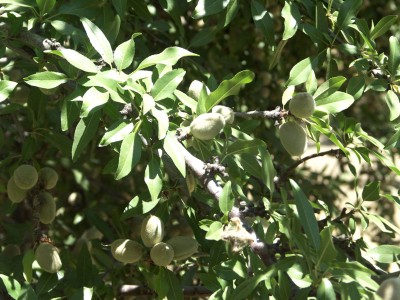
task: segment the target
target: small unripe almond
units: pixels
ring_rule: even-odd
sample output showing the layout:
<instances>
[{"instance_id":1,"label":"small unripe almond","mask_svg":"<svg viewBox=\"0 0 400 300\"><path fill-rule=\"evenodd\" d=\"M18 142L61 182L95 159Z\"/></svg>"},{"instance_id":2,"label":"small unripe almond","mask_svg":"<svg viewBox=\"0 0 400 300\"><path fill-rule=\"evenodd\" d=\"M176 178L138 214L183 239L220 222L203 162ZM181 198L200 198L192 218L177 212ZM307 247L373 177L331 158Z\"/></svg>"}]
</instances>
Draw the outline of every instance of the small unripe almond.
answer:
<instances>
[{"instance_id":1,"label":"small unripe almond","mask_svg":"<svg viewBox=\"0 0 400 300\"><path fill-rule=\"evenodd\" d=\"M38 174L35 168L31 165L21 165L14 171L14 175L13 175L15 183L20 189L24 189L26 190L30 189L35 186L38 180Z\"/></svg>"},{"instance_id":2,"label":"small unripe almond","mask_svg":"<svg viewBox=\"0 0 400 300\"><path fill-rule=\"evenodd\" d=\"M200 97L200 95L203 87L204 85L206 89L206 93L209 94L210 92L207 86L206 86L201 82L197 80L194 80L190 85L188 91L188 96L189 96L195 100L198 101Z\"/></svg>"},{"instance_id":3,"label":"small unripe almond","mask_svg":"<svg viewBox=\"0 0 400 300\"><path fill-rule=\"evenodd\" d=\"M282 144L285 149L290 155L295 156L300 156L306 151L307 145L307 136L305 131L301 125L294 121L289 121L279 126L279 136Z\"/></svg>"},{"instance_id":4,"label":"small unripe almond","mask_svg":"<svg viewBox=\"0 0 400 300\"><path fill-rule=\"evenodd\" d=\"M164 225L162 220L156 216L152 215L150 215L144 219L141 225L141 236L143 243L146 247L151 247L160 242L161 242L163 238L165 233L164 230Z\"/></svg>"},{"instance_id":5,"label":"small unripe almond","mask_svg":"<svg viewBox=\"0 0 400 300\"><path fill-rule=\"evenodd\" d=\"M295 116L299 118L308 118L312 116L314 112L315 108L315 101L312 95L308 93L304 92L295 95L289 102L289 111Z\"/></svg>"},{"instance_id":6,"label":"small unripe almond","mask_svg":"<svg viewBox=\"0 0 400 300\"><path fill-rule=\"evenodd\" d=\"M56 247L49 243L41 243L37 248L35 252L35 258L41 268L45 271L51 273L55 273L62 268L62 263L59 255L58 250Z\"/></svg>"},{"instance_id":7,"label":"small unripe almond","mask_svg":"<svg viewBox=\"0 0 400 300\"><path fill-rule=\"evenodd\" d=\"M384 300L400 300L400 278L388 278L382 282L378 290L377 289L377 294Z\"/></svg>"},{"instance_id":8,"label":"small unripe almond","mask_svg":"<svg viewBox=\"0 0 400 300\"><path fill-rule=\"evenodd\" d=\"M43 183L44 184L44 188L48 190L54 188L56 185L58 180L58 176L57 172L53 169L49 167L44 167L40 169L38 174L39 178Z\"/></svg>"},{"instance_id":9,"label":"small unripe almond","mask_svg":"<svg viewBox=\"0 0 400 300\"><path fill-rule=\"evenodd\" d=\"M39 219L41 223L45 224L49 224L53 222L55 218L56 214L56 205L55 201L53 197L50 193L46 192L42 192L38 195L39 207Z\"/></svg>"},{"instance_id":10,"label":"small unripe almond","mask_svg":"<svg viewBox=\"0 0 400 300\"><path fill-rule=\"evenodd\" d=\"M185 177L186 181L187 187L190 194L195 190L196 186L196 180L194 175L191 171L187 171L186 178Z\"/></svg>"},{"instance_id":11,"label":"small unripe almond","mask_svg":"<svg viewBox=\"0 0 400 300\"><path fill-rule=\"evenodd\" d=\"M134 263L138 261L142 258L143 252L143 246L138 243L138 242L128 239L116 239L111 245L111 252L114 258L119 261L125 263Z\"/></svg>"},{"instance_id":12,"label":"small unripe almond","mask_svg":"<svg viewBox=\"0 0 400 300\"><path fill-rule=\"evenodd\" d=\"M167 243L160 242L153 246L150 252L150 256L153 262L158 266L164 266L164 267L170 264L174 257L174 251L172 247L172 246Z\"/></svg>"},{"instance_id":13,"label":"small unripe almond","mask_svg":"<svg viewBox=\"0 0 400 300\"><path fill-rule=\"evenodd\" d=\"M189 236L175 236L173 237L166 242L170 245L171 245L174 251L174 259L177 260L181 260L186 259L190 257L195 253L198 251L198 242L193 238Z\"/></svg>"},{"instance_id":14,"label":"small unripe almond","mask_svg":"<svg viewBox=\"0 0 400 300\"><path fill-rule=\"evenodd\" d=\"M199 116L193 120L190 126L190 131L192 135L196 138L200 140L210 140L216 137L225 126L225 119L221 114L217 113L206 113Z\"/></svg>"},{"instance_id":15,"label":"small unripe almond","mask_svg":"<svg viewBox=\"0 0 400 300\"><path fill-rule=\"evenodd\" d=\"M7 193L9 198L13 203L17 203L21 202L26 198L28 191L20 188L17 186L14 180L14 179L13 175L9 180L7 184Z\"/></svg>"},{"instance_id":16,"label":"small unripe almond","mask_svg":"<svg viewBox=\"0 0 400 300\"><path fill-rule=\"evenodd\" d=\"M233 110L230 107L219 105L212 107L212 112L221 114L224 118L226 123L228 124L232 124L234 120L235 115Z\"/></svg>"}]
</instances>

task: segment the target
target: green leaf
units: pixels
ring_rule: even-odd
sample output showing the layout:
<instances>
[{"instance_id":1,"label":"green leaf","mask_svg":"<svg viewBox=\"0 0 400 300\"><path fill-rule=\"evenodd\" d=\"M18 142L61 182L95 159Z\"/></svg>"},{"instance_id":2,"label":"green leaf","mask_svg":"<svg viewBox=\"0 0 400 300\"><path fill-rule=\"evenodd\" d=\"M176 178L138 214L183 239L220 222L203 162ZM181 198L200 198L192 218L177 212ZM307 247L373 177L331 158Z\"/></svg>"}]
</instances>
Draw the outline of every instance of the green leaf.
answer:
<instances>
[{"instance_id":1,"label":"green leaf","mask_svg":"<svg viewBox=\"0 0 400 300\"><path fill-rule=\"evenodd\" d=\"M166 135L169 128L169 120L168 115L166 111L162 109L158 109L154 107L151 110L152 115L156 118L158 125L158 139L160 140L164 139Z\"/></svg>"},{"instance_id":2,"label":"green leaf","mask_svg":"<svg viewBox=\"0 0 400 300\"><path fill-rule=\"evenodd\" d=\"M387 142L385 146L385 149L392 149L400 139L400 127L390 138Z\"/></svg>"},{"instance_id":3,"label":"green leaf","mask_svg":"<svg viewBox=\"0 0 400 300\"><path fill-rule=\"evenodd\" d=\"M56 3L56 0L36 0L36 2L39 8L40 14L42 16L50 12L51 12L54 7Z\"/></svg>"},{"instance_id":4,"label":"green leaf","mask_svg":"<svg viewBox=\"0 0 400 300\"><path fill-rule=\"evenodd\" d=\"M174 163L178 170L179 170L183 177L186 177L186 164L185 159L183 154L185 150L186 151L187 151L180 143L176 138L173 132L168 132L165 138L164 139L164 144L163 146L165 151L170 157Z\"/></svg>"},{"instance_id":5,"label":"green leaf","mask_svg":"<svg viewBox=\"0 0 400 300\"><path fill-rule=\"evenodd\" d=\"M225 98L232 95L238 95L239 91L242 86L253 81L255 75L252 71L246 70L238 72L235 76L230 79L222 81L218 88L212 92L210 94L206 100L205 105L206 113Z\"/></svg>"},{"instance_id":6,"label":"green leaf","mask_svg":"<svg viewBox=\"0 0 400 300\"><path fill-rule=\"evenodd\" d=\"M364 201L374 201L380 199L380 181L374 181L372 182L371 182L365 186L362 193L362 197Z\"/></svg>"},{"instance_id":7,"label":"green leaf","mask_svg":"<svg viewBox=\"0 0 400 300\"><path fill-rule=\"evenodd\" d=\"M287 40L294 36L298 28L298 26L301 20L301 15L298 7L296 3L294 2L285 1L285 4L282 10L281 14L284 19L285 19L284 24L284 31L283 35L282 40Z\"/></svg>"},{"instance_id":8,"label":"green leaf","mask_svg":"<svg viewBox=\"0 0 400 300\"><path fill-rule=\"evenodd\" d=\"M292 187L292 192L293 190L296 205L301 223L303 228L311 243L314 249L319 250L321 242L318 225L313 209L309 201L304 193L297 184L297 183L290 178L290 183Z\"/></svg>"},{"instance_id":9,"label":"green leaf","mask_svg":"<svg viewBox=\"0 0 400 300\"><path fill-rule=\"evenodd\" d=\"M346 78L342 76L337 76L339 77L333 77L321 84L314 94L313 96L315 100L321 99L326 97L332 94L338 90L343 84L346 80Z\"/></svg>"},{"instance_id":10,"label":"green leaf","mask_svg":"<svg viewBox=\"0 0 400 300\"><path fill-rule=\"evenodd\" d=\"M319 98L316 102L316 110L321 111L327 113L337 113L346 109L352 105L354 101L354 100L353 96L343 92L338 91L324 98Z\"/></svg>"},{"instance_id":11,"label":"green leaf","mask_svg":"<svg viewBox=\"0 0 400 300\"><path fill-rule=\"evenodd\" d=\"M257 28L259 28L264 35L269 45L275 45L274 28L274 23L272 18L269 13L262 4L255 0L251 0L251 9L252 17Z\"/></svg>"},{"instance_id":12,"label":"green leaf","mask_svg":"<svg viewBox=\"0 0 400 300\"><path fill-rule=\"evenodd\" d=\"M99 109L105 104L106 104L110 96L108 92L101 92L97 89L95 87L91 87L83 96L82 104L81 109L80 115L82 119L82 117L86 117L93 111L95 111Z\"/></svg>"},{"instance_id":13,"label":"green leaf","mask_svg":"<svg viewBox=\"0 0 400 300\"><path fill-rule=\"evenodd\" d=\"M400 170L394 163L387 152L382 152L382 154L370 149L366 149L374 155L385 165L398 175L400 176Z\"/></svg>"},{"instance_id":14,"label":"green leaf","mask_svg":"<svg viewBox=\"0 0 400 300\"><path fill-rule=\"evenodd\" d=\"M346 89L346 93L352 95L355 100L359 99L362 95L365 89L365 80L363 76L355 76L351 78L350 79Z\"/></svg>"},{"instance_id":15,"label":"green leaf","mask_svg":"<svg viewBox=\"0 0 400 300\"><path fill-rule=\"evenodd\" d=\"M208 240L214 240L218 241L221 240L221 235L223 231L223 225L222 223L218 221L214 221L210 226L206 234L205 238Z\"/></svg>"},{"instance_id":16,"label":"green leaf","mask_svg":"<svg viewBox=\"0 0 400 300\"><path fill-rule=\"evenodd\" d=\"M96 134L100 120L100 112L98 111L90 114L85 118L81 119L76 127L72 147L72 161L76 161L87 145L89 144Z\"/></svg>"},{"instance_id":17,"label":"green leaf","mask_svg":"<svg viewBox=\"0 0 400 300\"><path fill-rule=\"evenodd\" d=\"M334 288L331 282L328 278L323 278L317 290L317 299L320 300L336 300L336 296Z\"/></svg>"},{"instance_id":18,"label":"green leaf","mask_svg":"<svg viewBox=\"0 0 400 300\"><path fill-rule=\"evenodd\" d=\"M66 131L72 127L74 125L80 114L80 111L81 103L77 101L82 99L81 95L80 97L81 91L80 90L76 90L74 94L74 92L66 97L63 101L61 109L61 129L62 131ZM75 101L72 100L74 99Z\"/></svg>"},{"instance_id":19,"label":"green leaf","mask_svg":"<svg viewBox=\"0 0 400 300\"><path fill-rule=\"evenodd\" d=\"M358 11L361 7L363 3L363 0L346 0L340 5L337 20L336 26L341 30L343 29L351 23L354 18L355 18Z\"/></svg>"},{"instance_id":20,"label":"green leaf","mask_svg":"<svg viewBox=\"0 0 400 300\"><path fill-rule=\"evenodd\" d=\"M290 72L288 81L284 84L287 86L296 85L306 82L308 78L310 73L316 65L317 61L317 57L308 57L299 62L294 66L293 67Z\"/></svg>"},{"instance_id":21,"label":"green leaf","mask_svg":"<svg viewBox=\"0 0 400 300\"><path fill-rule=\"evenodd\" d=\"M35 290L38 295L42 295L49 292L50 291L55 287L56 287L59 282L59 281L58 277L56 273L50 273L44 272L39 278L38 282L37 282Z\"/></svg>"},{"instance_id":22,"label":"green leaf","mask_svg":"<svg viewBox=\"0 0 400 300\"><path fill-rule=\"evenodd\" d=\"M170 47L165 49L165 50L158 54L152 55L143 60L135 71L139 70L158 64L162 64L166 65L171 66L175 65L178 60L183 57L190 56L199 56L185 49L178 47Z\"/></svg>"},{"instance_id":23,"label":"green leaf","mask_svg":"<svg viewBox=\"0 0 400 300\"><path fill-rule=\"evenodd\" d=\"M122 19L125 17L125 14L127 10L127 0L112 0L113 7L114 7L118 14Z\"/></svg>"},{"instance_id":24,"label":"green leaf","mask_svg":"<svg viewBox=\"0 0 400 300\"><path fill-rule=\"evenodd\" d=\"M12 81L2 80L0 82L0 102L1 102L7 99L11 93L17 85L17 83Z\"/></svg>"},{"instance_id":25,"label":"green leaf","mask_svg":"<svg viewBox=\"0 0 400 300\"><path fill-rule=\"evenodd\" d=\"M218 32L218 28L215 26L211 26L203 29L195 34L190 41L189 48L196 47L200 47L205 45L215 40L216 33Z\"/></svg>"},{"instance_id":26,"label":"green leaf","mask_svg":"<svg viewBox=\"0 0 400 300\"><path fill-rule=\"evenodd\" d=\"M8 295L9 296L14 299L19 299L22 293L22 289L21 285L18 281L13 278L3 274L0 274L0 277L7 291Z\"/></svg>"},{"instance_id":27,"label":"green leaf","mask_svg":"<svg viewBox=\"0 0 400 300\"><path fill-rule=\"evenodd\" d=\"M203 18L203 17L219 13L227 7L230 1L228 0L199 0L195 9L192 17L195 19Z\"/></svg>"},{"instance_id":28,"label":"green leaf","mask_svg":"<svg viewBox=\"0 0 400 300\"><path fill-rule=\"evenodd\" d=\"M398 96L391 90L389 90L386 95L386 102L389 108L390 113L390 117L389 118L391 122L400 116L400 100Z\"/></svg>"},{"instance_id":29,"label":"green leaf","mask_svg":"<svg viewBox=\"0 0 400 300\"><path fill-rule=\"evenodd\" d=\"M331 226L325 228L320 232L321 242L321 246L318 252L318 260L317 265L326 264L327 266L330 262L334 261L337 256L338 253L333 243L332 236L333 227Z\"/></svg>"},{"instance_id":30,"label":"green leaf","mask_svg":"<svg viewBox=\"0 0 400 300\"><path fill-rule=\"evenodd\" d=\"M266 145L264 141L257 139L253 139L255 140L237 140L228 146L227 152L226 153L226 157L229 156L244 153L253 154L257 154L258 152L259 147L266 147Z\"/></svg>"},{"instance_id":31,"label":"green leaf","mask_svg":"<svg viewBox=\"0 0 400 300\"><path fill-rule=\"evenodd\" d=\"M388 62L387 64L388 70L392 77L393 78L400 71L398 70L400 63L400 44L399 40L395 36L391 36L389 39L389 51Z\"/></svg>"},{"instance_id":32,"label":"green leaf","mask_svg":"<svg viewBox=\"0 0 400 300\"><path fill-rule=\"evenodd\" d=\"M118 180L128 175L140 160L141 156L142 149L142 142L137 132L133 131L125 137L121 144L120 150L117 170L115 174L115 179Z\"/></svg>"},{"instance_id":33,"label":"green leaf","mask_svg":"<svg viewBox=\"0 0 400 300\"><path fill-rule=\"evenodd\" d=\"M184 299L183 292L181 285L178 279L175 274L171 271L167 269L165 269L166 274L165 278L165 282L167 283L169 287L166 299L171 299L182 300Z\"/></svg>"},{"instance_id":34,"label":"green leaf","mask_svg":"<svg viewBox=\"0 0 400 300\"><path fill-rule=\"evenodd\" d=\"M46 72L42 72L36 73L25 78L27 84L41 88L51 89L56 87L62 84L67 82L68 78L65 74L57 72L56 72L44 71Z\"/></svg>"},{"instance_id":35,"label":"green leaf","mask_svg":"<svg viewBox=\"0 0 400 300\"><path fill-rule=\"evenodd\" d=\"M378 262L383 263L387 263L398 262L400 259L400 247L392 245L382 245L368 250L366 253L369 257Z\"/></svg>"},{"instance_id":36,"label":"green leaf","mask_svg":"<svg viewBox=\"0 0 400 300\"><path fill-rule=\"evenodd\" d=\"M26 281L30 283L32 280L32 265L35 260L35 256L34 251L35 250L31 249L24 254L22 262L23 268L23 275Z\"/></svg>"},{"instance_id":37,"label":"green leaf","mask_svg":"<svg viewBox=\"0 0 400 300\"><path fill-rule=\"evenodd\" d=\"M125 74L114 69L103 71L94 75L90 75L86 78L90 79L82 84L82 85L86 87L90 87L94 86L97 87L101 87L107 90L110 94L112 100L116 102L126 104L126 101L122 98L118 92L119 88L119 83L126 82L127 78Z\"/></svg>"},{"instance_id":38,"label":"green leaf","mask_svg":"<svg viewBox=\"0 0 400 300\"><path fill-rule=\"evenodd\" d=\"M91 43L94 48L100 55L107 64L111 65L113 61L113 52L110 44L103 32L93 23L88 19L82 16L81 20L87 35Z\"/></svg>"},{"instance_id":39,"label":"green leaf","mask_svg":"<svg viewBox=\"0 0 400 300\"><path fill-rule=\"evenodd\" d=\"M61 53L61 56L65 58L70 64L77 68L86 72L92 73L96 73L98 72L98 68L96 66L90 59L76 51L71 49L67 49L63 48L65 49L51 51L50 53L57 54L59 54L57 52Z\"/></svg>"},{"instance_id":40,"label":"green leaf","mask_svg":"<svg viewBox=\"0 0 400 300\"><path fill-rule=\"evenodd\" d=\"M174 93L174 94L185 106L189 107L192 111L192 112L196 112L197 102L192 98L187 95L179 90L175 90Z\"/></svg>"},{"instance_id":41,"label":"green leaf","mask_svg":"<svg viewBox=\"0 0 400 300\"><path fill-rule=\"evenodd\" d=\"M232 208L234 204L234 198L232 194L231 181L227 181L224 186L221 193L219 201L219 205L221 212L225 214L226 215L229 213Z\"/></svg>"},{"instance_id":42,"label":"green leaf","mask_svg":"<svg viewBox=\"0 0 400 300\"><path fill-rule=\"evenodd\" d=\"M133 130L134 126L134 124L130 122L128 122L124 120L118 120L109 127L100 142L99 147L103 147L108 145L122 140Z\"/></svg>"},{"instance_id":43,"label":"green leaf","mask_svg":"<svg viewBox=\"0 0 400 300\"><path fill-rule=\"evenodd\" d=\"M161 191L163 186L161 170L161 163L159 158L154 156L153 156L146 167L144 179L150 193L152 201L156 201Z\"/></svg>"},{"instance_id":44,"label":"green leaf","mask_svg":"<svg viewBox=\"0 0 400 300\"><path fill-rule=\"evenodd\" d=\"M118 70L122 70L129 67L132 64L135 52L135 45L134 38L140 35L140 33L136 33L132 35L131 39L119 45L114 52L114 60Z\"/></svg>"},{"instance_id":45,"label":"green leaf","mask_svg":"<svg viewBox=\"0 0 400 300\"><path fill-rule=\"evenodd\" d=\"M273 269L267 272L268 273L256 275L247 279L242 282L237 286L236 286L234 294L232 296L232 300L236 300L249 299L249 297L256 289L258 285L262 282L267 280L272 276L275 271L275 269Z\"/></svg>"},{"instance_id":46,"label":"green leaf","mask_svg":"<svg viewBox=\"0 0 400 300\"><path fill-rule=\"evenodd\" d=\"M87 244L88 243L84 242L80 251L78 258L76 271L77 275L77 280L82 288L83 286L90 287L92 284L92 271L93 267L92 263L92 259L88 249Z\"/></svg>"},{"instance_id":47,"label":"green leaf","mask_svg":"<svg viewBox=\"0 0 400 300\"><path fill-rule=\"evenodd\" d=\"M380 36L381 36L387 32L393 24L395 24L397 20L398 16L394 15L390 15L382 18L375 26L371 31L370 34L370 39L373 40Z\"/></svg>"},{"instance_id":48,"label":"green leaf","mask_svg":"<svg viewBox=\"0 0 400 300\"><path fill-rule=\"evenodd\" d=\"M177 69L168 72L165 74L155 82L153 88L152 86L151 94L153 97L155 101L161 100L172 96L176 89L179 84L181 83L186 72L182 69Z\"/></svg>"},{"instance_id":49,"label":"green leaf","mask_svg":"<svg viewBox=\"0 0 400 300\"><path fill-rule=\"evenodd\" d=\"M275 186L274 179L277 173L274 166L272 158L270 154L266 149L266 147L260 147L259 150L261 156L262 170L262 177L263 181L270 191L272 195L275 190Z\"/></svg>"}]
</instances>

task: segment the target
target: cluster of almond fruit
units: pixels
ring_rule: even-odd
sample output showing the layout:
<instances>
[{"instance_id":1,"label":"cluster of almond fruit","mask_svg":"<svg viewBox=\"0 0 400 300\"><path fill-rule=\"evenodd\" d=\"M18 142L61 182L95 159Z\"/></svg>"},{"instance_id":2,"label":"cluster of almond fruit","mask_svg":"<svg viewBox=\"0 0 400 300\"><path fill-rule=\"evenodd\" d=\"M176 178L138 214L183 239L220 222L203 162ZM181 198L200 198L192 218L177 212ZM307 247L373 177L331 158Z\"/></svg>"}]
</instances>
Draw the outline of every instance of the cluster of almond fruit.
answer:
<instances>
[{"instance_id":1,"label":"cluster of almond fruit","mask_svg":"<svg viewBox=\"0 0 400 300\"><path fill-rule=\"evenodd\" d=\"M156 216L150 215L141 222L141 238L143 245L136 241L129 239L116 239L111 245L111 253L115 259L123 263L135 263L142 259L145 254L145 247L150 248L150 257L155 265L164 267L170 264L174 260L183 260L191 257L198 249L198 244L196 240L189 236L175 236L164 242L163 241L165 234L164 224L162 220Z\"/></svg>"},{"instance_id":2,"label":"cluster of almond fruit","mask_svg":"<svg viewBox=\"0 0 400 300\"><path fill-rule=\"evenodd\" d=\"M296 119L288 118L284 123L280 125L279 130L279 136L282 144L286 151L292 156L300 156L306 151L307 147L307 134L304 128L299 123L297 119L301 119L306 119L312 116L314 112L316 104L313 96L306 92L302 92L295 95L289 102L289 110L291 114L297 118Z\"/></svg>"},{"instance_id":3,"label":"cluster of almond fruit","mask_svg":"<svg viewBox=\"0 0 400 300\"><path fill-rule=\"evenodd\" d=\"M33 204L37 209L39 221L44 224L49 224L54 221L56 214L56 204L54 198L48 191L56 186L58 179L58 175L56 171L49 167L43 167L38 172L34 166L25 164L16 168L12 176L7 183L7 193L10 200L14 203L20 203L30 195L34 200ZM42 242L36 249L35 254L35 258L40 267L45 271L51 273L55 273L60 269L62 265L57 248L49 242Z\"/></svg>"}]
</instances>

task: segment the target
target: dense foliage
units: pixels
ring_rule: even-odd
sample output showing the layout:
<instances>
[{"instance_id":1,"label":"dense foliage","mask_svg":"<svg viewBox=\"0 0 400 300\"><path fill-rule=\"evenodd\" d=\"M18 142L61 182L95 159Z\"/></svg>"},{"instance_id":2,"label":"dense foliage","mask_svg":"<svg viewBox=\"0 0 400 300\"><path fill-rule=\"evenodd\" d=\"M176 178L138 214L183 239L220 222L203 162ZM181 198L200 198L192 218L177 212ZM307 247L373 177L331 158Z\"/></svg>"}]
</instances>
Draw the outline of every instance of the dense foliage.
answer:
<instances>
[{"instance_id":1,"label":"dense foliage","mask_svg":"<svg viewBox=\"0 0 400 300\"><path fill-rule=\"evenodd\" d=\"M110 1L74 0L1 0L0 5L0 210L0 299L103 299L146 298L273 299L372 299L385 279L398 276L396 267L400 254L399 240L400 230L393 218L400 201L399 191L400 41L399 5L397 1L351 0L114 0ZM319 165L325 161L334 166L334 171L327 171ZM289 102L297 97L307 104Z\"/></svg>"}]
</instances>

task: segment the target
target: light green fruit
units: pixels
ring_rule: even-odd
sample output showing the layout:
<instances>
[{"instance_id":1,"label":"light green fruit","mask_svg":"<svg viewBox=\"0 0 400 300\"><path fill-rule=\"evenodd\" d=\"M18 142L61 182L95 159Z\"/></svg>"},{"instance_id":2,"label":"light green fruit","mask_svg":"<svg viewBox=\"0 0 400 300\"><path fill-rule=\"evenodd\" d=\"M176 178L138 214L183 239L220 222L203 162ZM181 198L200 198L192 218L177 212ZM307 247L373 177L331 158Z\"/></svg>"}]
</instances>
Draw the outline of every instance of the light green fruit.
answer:
<instances>
[{"instance_id":1,"label":"light green fruit","mask_svg":"<svg viewBox=\"0 0 400 300\"><path fill-rule=\"evenodd\" d=\"M38 180L38 174L35 168L31 165L21 165L14 171L14 175L13 175L15 183L19 188L27 190L32 188L33 187L34 187Z\"/></svg>"},{"instance_id":2,"label":"light green fruit","mask_svg":"<svg viewBox=\"0 0 400 300\"><path fill-rule=\"evenodd\" d=\"M188 91L188 96L189 96L197 101L199 100L203 86L205 86L206 91L207 95L211 92L210 91L207 86L206 86L201 82L197 80L194 80L190 85Z\"/></svg>"},{"instance_id":3,"label":"light green fruit","mask_svg":"<svg viewBox=\"0 0 400 300\"><path fill-rule=\"evenodd\" d=\"M44 167L40 169L38 174L40 181L44 184L44 188L48 190L54 188L56 185L58 180L58 176L57 172L53 169L49 167Z\"/></svg>"},{"instance_id":4,"label":"light green fruit","mask_svg":"<svg viewBox=\"0 0 400 300\"><path fill-rule=\"evenodd\" d=\"M143 246L138 243L138 242L128 239L116 239L111 245L111 252L114 258L119 261L125 263L134 263L138 261L142 258L143 252Z\"/></svg>"},{"instance_id":5,"label":"light green fruit","mask_svg":"<svg viewBox=\"0 0 400 300\"><path fill-rule=\"evenodd\" d=\"M210 140L216 137L221 131L225 125L225 119L221 114L217 113L206 113L199 116L193 120L190 126L190 133L196 138L200 140Z\"/></svg>"},{"instance_id":6,"label":"light green fruit","mask_svg":"<svg viewBox=\"0 0 400 300\"><path fill-rule=\"evenodd\" d=\"M388 278L382 282L378 290L377 289L377 294L384 300L400 300L400 278Z\"/></svg>"},{"instance_id":7,"label":"light green fruit","mask_svg":"<svg viewBox=\"0 0 400 300\"><path fill-rule=\"evenodd\" d=\"M14 90L9 98L12 103L24 104L28 101L30 93L30 89L28 86L24 85L18 85Z\"/></svg>"},{"instance_id":8,"label":"light green fruit","mask_svg":"<svg viewBox=\"0 0 400 300\"><path fill-rule=\"evenodd\" d=\"M17 203L21 202L26 198L28 191L23 189L20 189L16 184L14 180L14 179L13 175L9 180L7 184L7 193L9 198L13 203Z\"/></svg>"},{"instance_id":9,"label":"light green fruit","mask_svg":"<svg viewBox=\"0 0 400 300\"><path fill-rule=\"evenodd\" d=\"M37 248L35 252L35 258L40 267L45 271L51 273L55 273L62 268L62 263L59 255L58 250L56 247L49 243L41 243Z\"/></svg>"},{"instance_id":10,"label":"light green fruit","mask_svg":"<svg viewBox=\"0 0 400 300\"><path fill-rule=\"evenodd\" d=\"M305 130L297 122L293 121L289 121L279 126L279 136L282 144L285 149L290 155L295 156L300 156L306 151L307 147L307 136Z\"/></svg>"},{"instance_id":11,"label":"light green fruit","mask_svg":"<svg viewBox=\"0 0 400 300\"><path fill-rule=\"evenodd\" d=\"M186 181L187 187L190 194L195 191L196 185L196 180L194 175L191 171L187 171L186 178L185 177Z\"/></svg>"},{"instance_id":12,"label":"light green fruit","mask_svg":"<svg viewBox=\"0 0 400 300\"><path fill-rule=\"evenodd\" d=\"M228 124L232 124L234 122L234 118L235 116L234 112L230 107L219 105L212 107L212 112L221 114L224 118L226 123Z\"/></svg>"},{"instance_id":13,"label":"light green fruit","mask_svg":"<svg viewBox=\"0 0 400 300\"><path fill-rule=\"evenodd\" d=\"M56 205L55 201L53 197L50 193L46 192L42 192L38 195L39 205L39 219L41 223L45 224L49 224L53 222L55 218L56 214Z\"/></svg>"},{"instance_id":14,"label":"light green fruit","mask_svg":"<svg viewBox=\"0 0 400 300\"><path fill-rule=\"evenodd\" d=\"M17 256L21 254L21 251L19 246L14 244L10 244L6 246L5 247L2 252L3 254L4 255L11 258Z\"/></svg>"},{"instance_id":15,"label":"light green fruit","mask_svg":"<svg viewBox=\"0 0 400 300\"><path fill-rule=\"evenodd\" d=\"M143 244L147 247L151 247L158 243L162 241L163 238L165 233L164 229L164 225L161 219L156 216L152 215L150 215L144 219L141 225L141 238L143 242Z\"/></svg>"},{"instance_id":16,"label":"light green fruit","mask_svg":"<svg viewBox=\"0 0 400 300\"><path fill-rule=\"evenodd\" d=\"M289 102L289 111L295 116L299 118L308 118L312 116L314 112L315 108L315 101L312 95L308 93L304 92L295 95Z\"/></svg>"},{"instance_id":17,"label":"light green fruit","mask_svg":"<svg viewBox=\"0 0 400 300\"><path fill-rule=\"evenodd\" d=\"M175 236L168 240L167 243L172 246L172 247L174 251L174 259L177 260L181 260L186 259L190 257L195 253L198 251L198 242L193 238L189 236Z\"/></svg>"},{"instance_id":18,"label":"light green fruit","mask_svg":"<svg viewBox=\"0 0 400 300\"><path fill-rule=\"evenodd\" d=\"M158 266L164 266L164 267L170 264L174 257L174 251L172 247L172 246L167 243L160 242L153 246L150 252L150 256L153 262Z\"/></svg>"}]
</instances>

